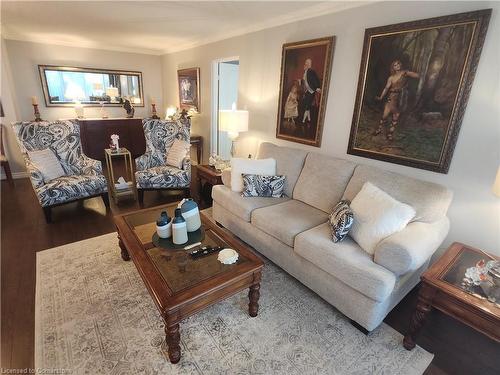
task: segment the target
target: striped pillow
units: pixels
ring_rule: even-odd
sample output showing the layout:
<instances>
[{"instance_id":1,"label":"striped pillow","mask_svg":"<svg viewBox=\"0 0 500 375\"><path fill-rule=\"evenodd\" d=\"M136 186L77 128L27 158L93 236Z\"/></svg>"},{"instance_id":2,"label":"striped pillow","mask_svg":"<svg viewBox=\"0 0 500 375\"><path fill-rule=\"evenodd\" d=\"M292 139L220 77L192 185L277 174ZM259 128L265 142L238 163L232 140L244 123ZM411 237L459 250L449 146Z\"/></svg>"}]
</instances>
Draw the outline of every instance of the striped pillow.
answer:
<instances>
[{"instance_id":1,"label":"striped pillow","mask_svg":"<svg viewBox=\"0 0 500 375\"><path fill-rule=\"evenodd\" d=\"M31 161L35 167L39 170L43 177L45 183L57 178L66 175L59 160L56 155L51 149L47 148L47 149L36 151L28 151L28 156Z\"/></svg>"},{"instance_id":2,"label":"striped pillow","mask_svg":"<svg viewBox=\"0 0 500 375\"><path fill-rule=\"evenodd\" d=\"M167 151L166 164L177 168L182 169L183 160L187 155L190 149L190 143L179 139L175 139L170 149Z\"/></svg>"},{"instance_id":3,"label":"striped pillow","mask_svg":"<svg viewBox=\"0 0 500 375\"><path fill-rule=\"evenodd\" d=\"M329 223L331 227L332 231L332 240L336 243L342 241L347 235L353 223L354 219L353 211L351 209L349 205L351 203L347 200L341 200L334 208L329 218Z\"/></svg>"}]
</instances>

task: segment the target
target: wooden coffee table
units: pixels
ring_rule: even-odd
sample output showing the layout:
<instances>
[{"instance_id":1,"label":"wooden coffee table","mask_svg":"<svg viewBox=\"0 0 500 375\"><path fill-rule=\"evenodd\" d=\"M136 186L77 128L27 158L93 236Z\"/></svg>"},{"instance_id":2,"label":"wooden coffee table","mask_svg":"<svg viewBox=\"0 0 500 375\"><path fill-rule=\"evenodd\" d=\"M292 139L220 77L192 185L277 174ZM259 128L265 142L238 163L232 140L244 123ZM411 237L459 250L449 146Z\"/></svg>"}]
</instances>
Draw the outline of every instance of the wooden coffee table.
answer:
<instances>
[{"instance_id":1,"label":"wooden coffee table","mask_svg":"<svg viewBox=\"0 0 500 375\"><path fill-rule=\"evenodd\" d=\"M421 276L422 283L420 287L417 305L411 319L409 329L403 340L404 347L409 350L413 349L416 344L416 338L429 312L434 308L454 318L484 334L494 340L500 343L500 301L493 302L488 300L486 295L480 286L474 286L468 287L462 284L466 269L474 266L481 260L488 261L496 258L477 249L458 243L454 243L446 251L441 258L426 271Z\"/></svg>"},{"instance_id":2,"label":"wooden coffee table","mask_svg":"<svg viewBox=\"0 0 500 375\"><path fill-rule=\"evenodd\" d=\"M194 248L188 250L180 249L175 250L158 248L152 242L152 237L156 230L155 222L162 210L166 210L172 217L177 204L170 204L115 216L114 218L117 229L121 255L124 260L132 259L149 292L164 320L169 359L173 363L179 362L181 355L179 324L183 319L192 315L211 305L243 290L249 287L249 314L253 317L257 316L261 274L263 263L246 245L227 230L218 226L210 217L201 212L201 219L204 231L203 245L230 247L238 252L239 258L235 264L223 265L217 259L217 253L194 260L189 254Z\"/></svg>"}]
</instances>

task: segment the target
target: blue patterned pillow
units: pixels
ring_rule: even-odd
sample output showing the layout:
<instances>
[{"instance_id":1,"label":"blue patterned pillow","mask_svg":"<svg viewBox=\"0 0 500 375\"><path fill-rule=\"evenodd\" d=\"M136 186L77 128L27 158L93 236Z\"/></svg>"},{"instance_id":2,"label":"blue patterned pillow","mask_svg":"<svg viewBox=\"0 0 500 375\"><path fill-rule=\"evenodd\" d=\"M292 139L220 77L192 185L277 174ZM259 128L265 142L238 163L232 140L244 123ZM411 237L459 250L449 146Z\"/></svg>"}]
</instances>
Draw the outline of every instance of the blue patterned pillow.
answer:
<instances>
[{"instance_id":1,"label":"blue patterned pillow","mask_svg":"<svg viewBox=\"0 0 500 375\"><path fill-rule=\"evenodd\" d=\"M351 201L345 200L341 200L334 208L329 218L329 223L331 227L332 231L332 240L336 243L342 241L347 235L353 223L354 216L352 211L349 205Z\"/></svg>"},{"instance_id":2,"label":"blue patterned pillow","mask_svg":"<svg viewBox=\"0 0 500 375\"><path fill-rule=\"evenodd\" d=\"M283 196L284 186L285 180L285 176L279 176L247 174L242 174L243 182L244 187L241 196L246 197L271 197L278 198Z\"/></svg>"}]
</instances>

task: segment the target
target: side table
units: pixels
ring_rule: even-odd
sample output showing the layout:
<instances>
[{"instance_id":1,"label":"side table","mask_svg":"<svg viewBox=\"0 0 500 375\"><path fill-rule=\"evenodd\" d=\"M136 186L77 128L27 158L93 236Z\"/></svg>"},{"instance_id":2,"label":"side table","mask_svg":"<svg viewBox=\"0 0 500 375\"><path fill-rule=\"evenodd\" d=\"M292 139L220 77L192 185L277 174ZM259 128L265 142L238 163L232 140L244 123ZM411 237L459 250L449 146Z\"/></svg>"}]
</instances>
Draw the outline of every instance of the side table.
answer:
<instances>
[{"instance_id":1,"label":"side table","mask_svg":"<svg viewBox=\"0 0 500 375\"><path fill-rule=\"evenodd\" d=\"M199 184L199 202L203 201L210 206L212 202L211 195L211 191L213 186L222 184L222 173L218 171L213 167L208 165L196 165L197 173L197 177Z\"/></svg>"},{"instance_id":2,"label":"side table","mask_svg":"<svg viewBox=\"0 0 500 375\"><path fill-rule=\"evenodd\" d=\"M499 258L460 243L454 243L446 251L441 258L422 274L421 279L422 283L419 292L417 305L411 319L409 329L404 338L403 345L408 350L415 348L417 335L422 327L429 312L434 308L458 320L484 334L494 340L500 343L500 301L490 301L480 286L468 286L463 284L466 269L474 266L481 261L499 260Z\"/></svg>"},{"instance_id":3,"label":"side table","mask_svg":"<svg viewBox=\"0 0 500 375\"><path fill-rule=\"evenodd\" d=\"M128 149L122 147L115 152L109 148L105 150L105 154L109 186L109 191L116 204L117 204L120 198L127 197L131 197L136 198L136 186L131 154ZM113 163L113 159L118 157L123 158L125 167L125 174L124 178L127 183L127 187L118 189L115 184L116 183Z\"/></svg>"}]
</instances>

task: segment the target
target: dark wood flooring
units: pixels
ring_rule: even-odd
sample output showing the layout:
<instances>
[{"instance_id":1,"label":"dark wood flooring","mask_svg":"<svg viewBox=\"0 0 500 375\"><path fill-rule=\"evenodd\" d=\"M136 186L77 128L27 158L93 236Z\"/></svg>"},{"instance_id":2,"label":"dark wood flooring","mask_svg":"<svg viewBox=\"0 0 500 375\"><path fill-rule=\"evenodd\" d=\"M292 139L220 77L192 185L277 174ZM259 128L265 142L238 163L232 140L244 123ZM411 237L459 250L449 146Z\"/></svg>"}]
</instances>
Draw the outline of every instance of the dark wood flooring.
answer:
<instances>
[{"instance_id":1,"label":"dark wood flooring","mask_svg":"<svg viewBox=\"0 0 500 375\"><path fill-rule=\"evenodd\" d=\"M53 210L53 224L46 224L41 210L28 179L17 179L13 188L2 180L1 188L1 369L15 369L34 368L34 334L35 266L36 252L115 231L112 219L113 214L120 213L139 208L135 202L122 202L119 207L111 203L111 210L107 210L99 197L82 202L59 207ZM500 345L471 329L439 312L432 312L417 343L436 356L427 370L426 374L500 374ZM385 321L401 333L405 332L411 314L416 302L416 288L389 314ZM145 207L172 201L177 197L165 193L145 192ZM197 197L197 191L192 191L193 195Z\"/></svg>"}]
</instances>

